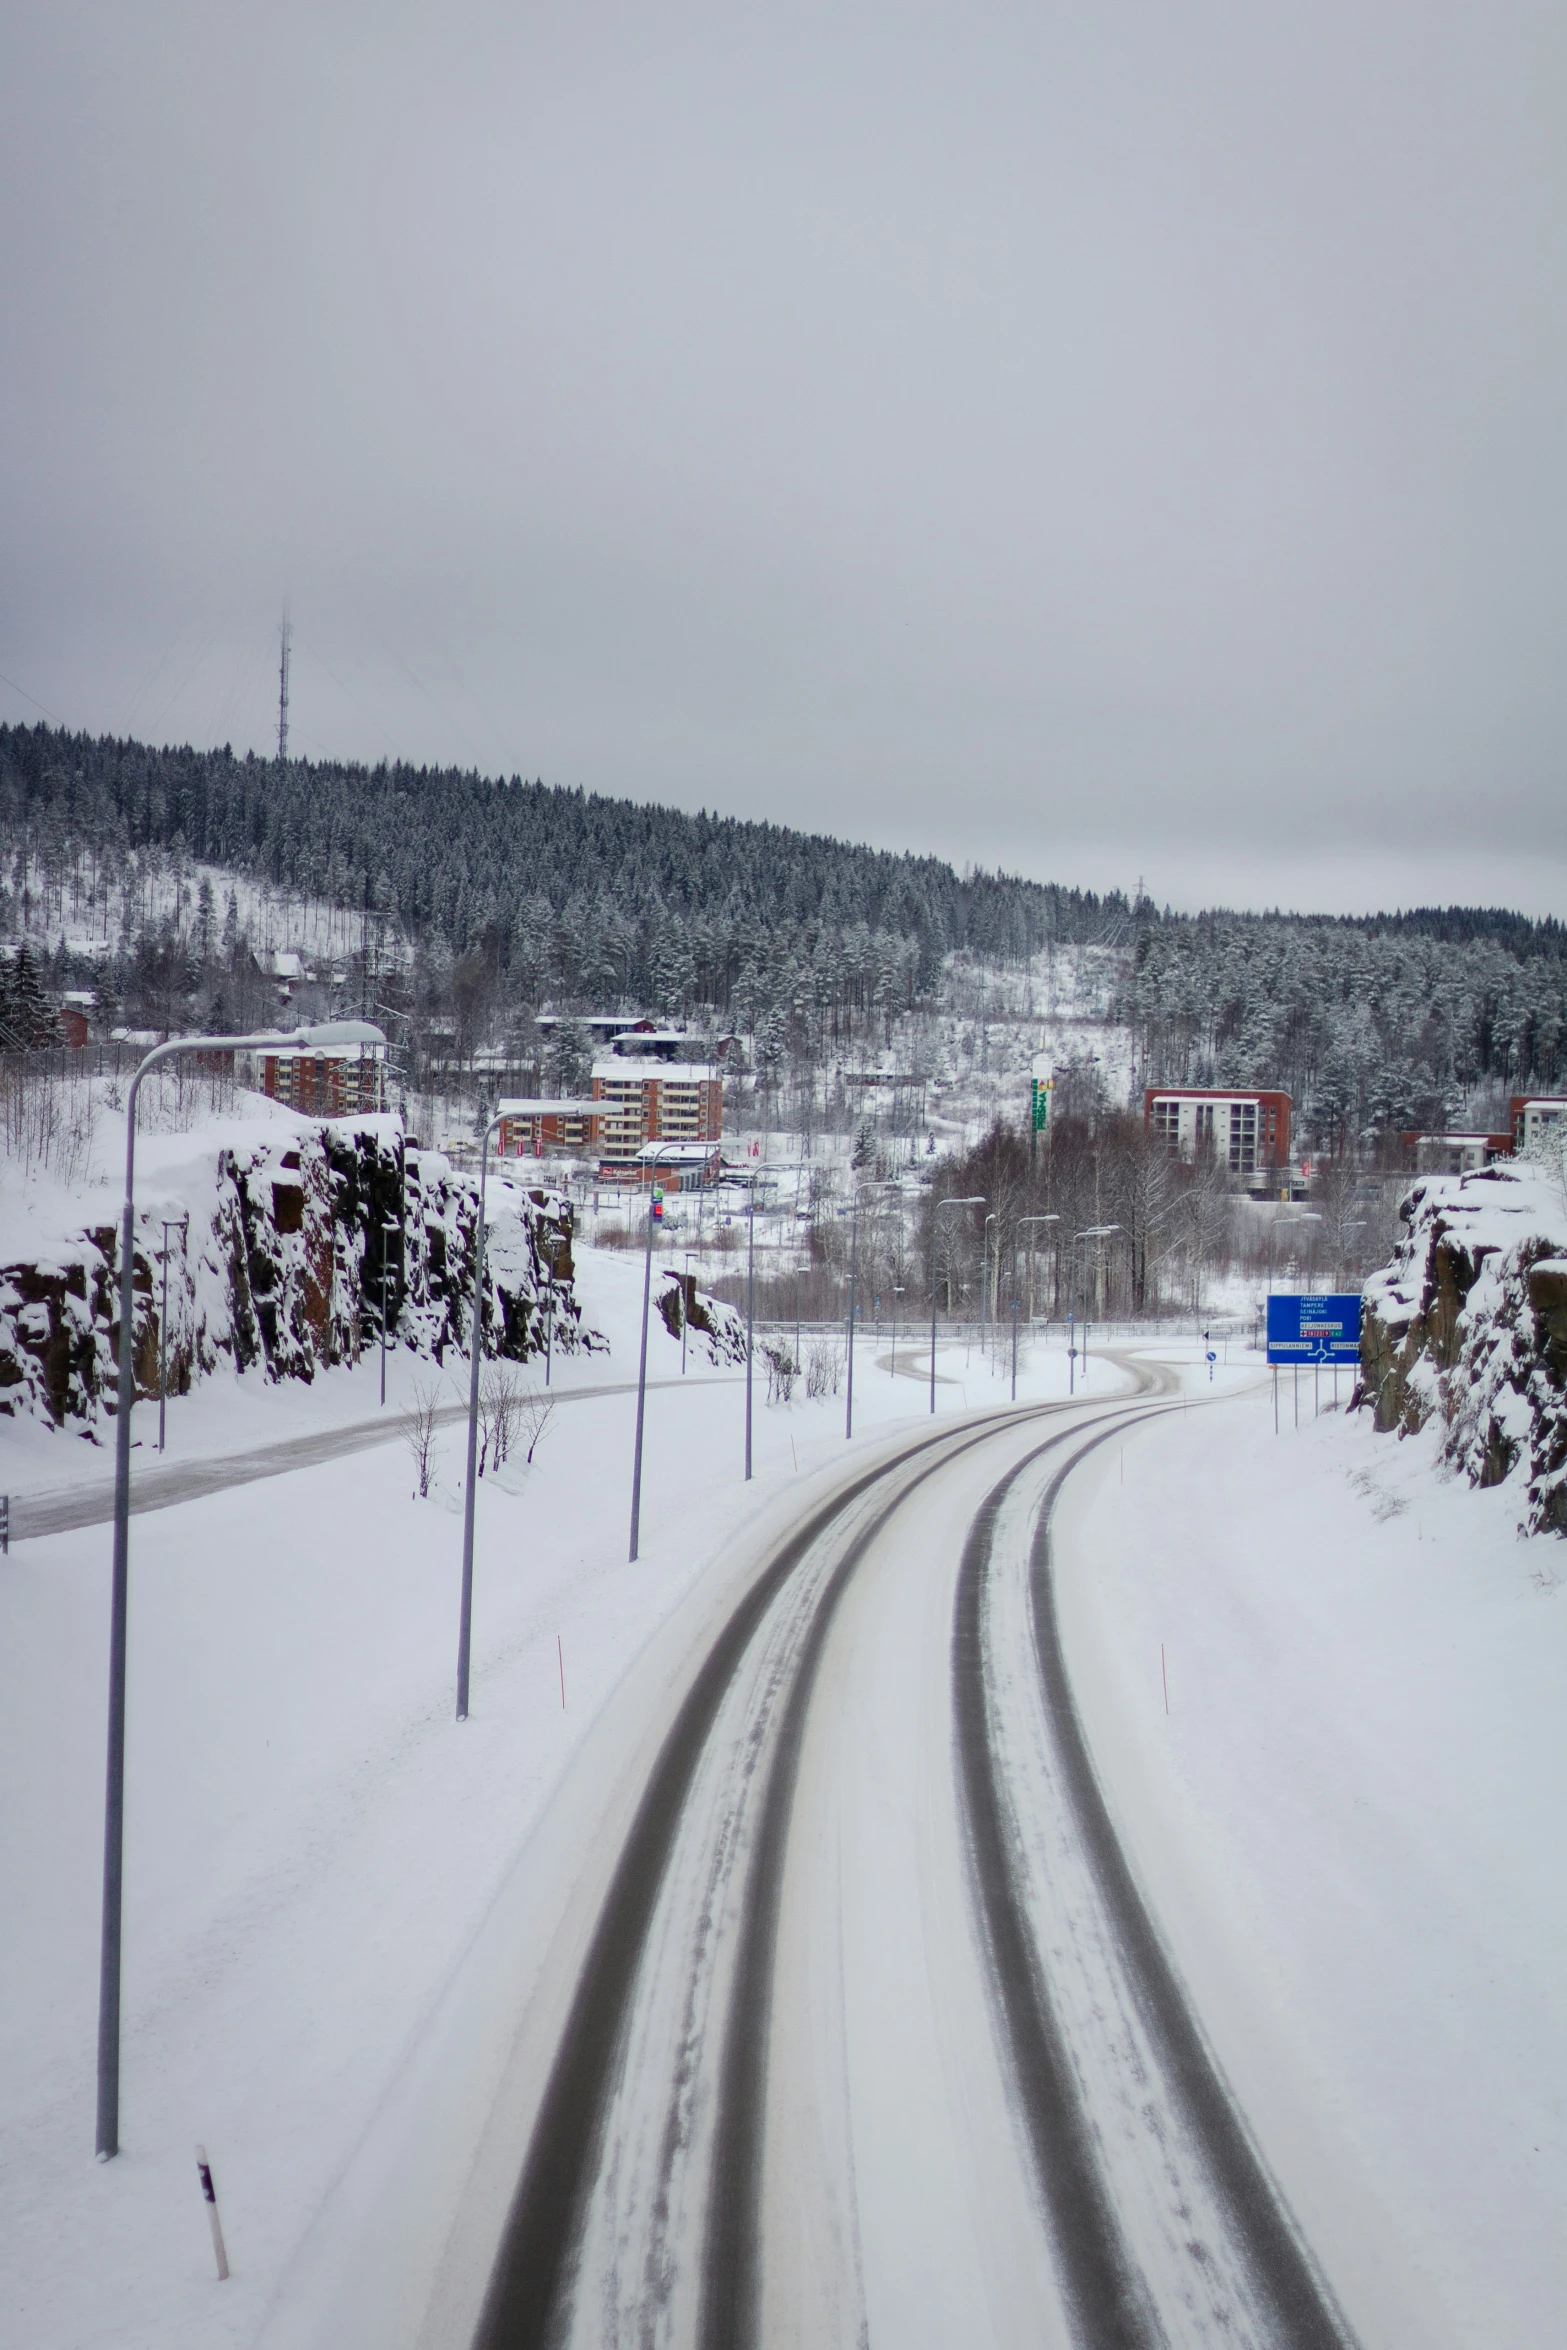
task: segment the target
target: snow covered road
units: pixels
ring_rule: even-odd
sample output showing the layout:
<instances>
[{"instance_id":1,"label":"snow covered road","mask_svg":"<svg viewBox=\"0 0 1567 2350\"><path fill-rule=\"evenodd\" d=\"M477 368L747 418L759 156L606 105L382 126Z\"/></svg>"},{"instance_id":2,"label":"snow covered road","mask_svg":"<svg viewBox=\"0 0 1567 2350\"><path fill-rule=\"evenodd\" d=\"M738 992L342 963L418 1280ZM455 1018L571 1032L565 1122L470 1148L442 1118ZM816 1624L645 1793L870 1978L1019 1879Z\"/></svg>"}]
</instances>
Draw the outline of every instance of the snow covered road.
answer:
<instances>
[{"instance_id":1,"label":"snow covered road","mask_svg":"<svg viewBox=\"0 0 1567 2350\"><path fill-rule=\"evenodd\" d=\"M1228 2094L1115 1839L1074 1704L1055 1624L1049 1513L1075 1462L1174 1391L1161 1371L1125 1365L1147 1401L1041 1406L926 1433L837 1491L774 1548L729 1614L682 1695L611 1876L537 2107L476 2339L483 2350L538 2344L970 2343L1339 2345L1350 2339Z\"/></svg>"}]
</instances>

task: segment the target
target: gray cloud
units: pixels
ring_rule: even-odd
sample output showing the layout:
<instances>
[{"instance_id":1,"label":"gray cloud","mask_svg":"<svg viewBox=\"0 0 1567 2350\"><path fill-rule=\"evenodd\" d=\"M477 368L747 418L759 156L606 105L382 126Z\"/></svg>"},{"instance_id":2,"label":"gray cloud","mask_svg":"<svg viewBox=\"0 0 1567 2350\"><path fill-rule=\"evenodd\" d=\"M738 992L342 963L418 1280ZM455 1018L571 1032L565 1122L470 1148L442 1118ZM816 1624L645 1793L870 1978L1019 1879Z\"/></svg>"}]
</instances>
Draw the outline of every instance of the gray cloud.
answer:
<instances>
[{"instance_id":1,"label":"gray cloud","mask_svg":"<svg viewBox=\"0 0 1567 2350\"><path fill-rule=\"evenodd\" d=\"M150 735L268 743L279 603L296 618L295 745L372 759L392 751L798 822L1095 884L1145 877L1157 896L1351 906L1461 896L1562 912L1567 353L1567 18L1519 5L1011 8L706 9L668 7L13 9L0 36L0 393L6 425L0 471L0 713Z\"/></svg>"}]
</instances>

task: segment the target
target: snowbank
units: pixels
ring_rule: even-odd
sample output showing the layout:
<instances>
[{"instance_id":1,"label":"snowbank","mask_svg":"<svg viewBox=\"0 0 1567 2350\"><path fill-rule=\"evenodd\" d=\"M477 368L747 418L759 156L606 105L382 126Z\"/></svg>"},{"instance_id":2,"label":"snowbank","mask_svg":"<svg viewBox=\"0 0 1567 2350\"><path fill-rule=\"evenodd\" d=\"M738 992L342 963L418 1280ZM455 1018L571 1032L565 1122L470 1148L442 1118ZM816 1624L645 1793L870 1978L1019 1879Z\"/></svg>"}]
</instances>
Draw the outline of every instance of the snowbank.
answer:
<instances>
[{"instance_id":1,"label":"snowbank","mask_svg":"<svg viewBox=\"0 0 1567 2350\"><path fill-rule=\"evenodd\" d=\"M1359 1401L1371 1405L1378 1430L1412 1433L1436 1416L1442 1427L1441 1456L1477 1486L1492 1487L1518 1478L1527 1490L1521 1531L1567 1530L1567 1206L1559 1179L1543 1166L1519 1163L1416 1183L1399 1209L1407 1231L1390 1265L1366 1283Z\"/></svg>"}]
</instances>

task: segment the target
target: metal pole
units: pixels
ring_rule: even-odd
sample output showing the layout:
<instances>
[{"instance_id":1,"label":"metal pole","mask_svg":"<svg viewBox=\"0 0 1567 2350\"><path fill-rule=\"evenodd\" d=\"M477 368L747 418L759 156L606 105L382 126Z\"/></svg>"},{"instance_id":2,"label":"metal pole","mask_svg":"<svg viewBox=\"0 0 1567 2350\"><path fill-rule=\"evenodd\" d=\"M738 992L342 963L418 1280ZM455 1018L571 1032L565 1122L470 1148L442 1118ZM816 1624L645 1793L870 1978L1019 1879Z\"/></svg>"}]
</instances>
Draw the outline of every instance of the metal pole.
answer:
<instances>
[{"instance_id":1,"label":"metal pole","mask_svg":"<svg viewBox=\"0 0 1567 2350\"><path fill-rule=\"evenodd\" d=\"M931 1319L930 1372L930 1411L933 1417L936 1410L937 1295L936 1286L936 1255L937 1219L940 1203L933 1201L931 1208L931 1230L929 1278Z\"/></svg>"},{"instance_id":2,"label":"metal pole","mask_svg":"<svg viewBox=\"0 0 1567 2350\"><path fill-rule=\"evenodd\" d=\"M546 1387L550 1388L552 1377L553 1329L555 1314L556 1248L555 1237L551 1236L547 1247L548 1268L546 1366Z\"/></svg>"},{"instance_id":3,"label":"metal pole","mask_svg":"<svg viewBox=\"0 0 1567 2350\"><path fill-rule=\"evenodd\" d=\"M851 1262L848 1289L846 1439L852 1439L855 1295L857 1275L857 1242L858 1190L854 1196L851 1220Z\"/></svg>"},{"instance_id":4,"label":"metal pole","mask_svg":"<svg viewBox=\"0 0 1567 2350\"><path fill-rule=\"evenodd\" d=\"M470 1334L470 1374L464 1512L464 1532L457 1673L456 1719L463 1722L468 1717L471 1632L473 1552L477 1471L478 1411L482 1346L482 1293L489 1139L501 1122L499 1114L490 1120L481 1139L481 1172L475 1248L474 1279Z\"/></svg>"},{"instance_id":5,"label":"metal pole","mask_svg":"<svg viewBox=\"0 0 1567 2350\"><path fill-rule=\"evenodd\" d=\"M301 1045L308 1032L298 1029L222 1038L190 1037L167 1041L140 1060L127 1096L126 1182L121 1231L120 1314L108 1704L98 2052L96 2152L101 2160L118 2154L121 1942L122 1928L124 1773L131 1421L134 1398L134 1156L139 1089L144 1076L160 1062L185 1052L251 1050Z\"/></svg>"},{"instance_id":6,"label":"metal pole","mask_svg":"<svg viewBox=\"0 0 1567 2350\"><path fill-rule=\"evenodd\" d=\"M380 1405L383 1409L386 1401L387 1267L387 1235L383 1224L381 1235L381 1256L380 1279L381 1303L380 1353Z\"/></svg>"},{"instance_id":7,"label":"metal pole","mask_svg":"<svg viewBox=\"0 0 1567 2350\"><path fill-rule=\"evenodd\" d=\"M748 1263L745 1408L745 1481L752 1480L753 1430L753 1350L754 1328L754 1230L755 1189L753 1180L748 1196Z\"/></svg>"},{"instance_id":8,"label":"metal pole","mask_svg":"<svg viewBox=\"0 0 1567 2350\"><path fill-rule=\"evenodd\" d=\"M1011 1372L1011 1402L1016 1403L1018 1356L1018 1300L1014 1293L1011 1302L1011 1329L1012 1349Z\"/></svg>"},{"instance_id":9,"label":"metal pole","mask_svg":"<svg viewBox=\"0 0 1567 2350\"><path fill-rule=\"evenodd\" d=\"M638 1557L648 1335L650 1299L653 1217L653 1186L650 1170L645 1250L645 1267L640 1359L635 1428L629 1562L634 1564Z\"/></svg>"},{"instance_id":10,"label":"metal pole","mask_svg":"<svg viewBox=\"0 0 1567 2350\"><path fill-rule=\"evenodd\" d=\"M133 1351L134 1284L133 1280L134 1159L137 1101L145 1061L134 1077L128 1095L126 1185L122 1216L119 1368L116 1425L116 1468L112 1574L98 2061L96 2153L101 2161L118 2154L121 1934L122 1919L125 1684L128 1583L128 1535L131 1423L134 1394Z\"/></svg>"},{"instance_id":11,"label":"metal pole","mask_svg":"<svg viewBox=\"0 0 1567 2350\"><path fill-rule=\"evenodd\" d=\"M930 1295L931 1301L930 1404L931 1414L936 1412L936 1353L937 1331L936 1264L936 1218L945 1209L974 1205L983 1205L985 1195L969 1195L932 1201L931 1211Z\"/></svg>"},{"instance_id":12,"label":"metal pole","mask_svg":"<svg viewBox=\"0 0 1567 2350\"><path fill-rule=\"evenodd\" d=\"M163 1221L162 1284L159 1336L159 1421L158 1450L161 1455L165 1448L166 1359L166 1343L168 1308L168 1234L171 1227L168 1221Z\"/></svg>"}]
</instances>

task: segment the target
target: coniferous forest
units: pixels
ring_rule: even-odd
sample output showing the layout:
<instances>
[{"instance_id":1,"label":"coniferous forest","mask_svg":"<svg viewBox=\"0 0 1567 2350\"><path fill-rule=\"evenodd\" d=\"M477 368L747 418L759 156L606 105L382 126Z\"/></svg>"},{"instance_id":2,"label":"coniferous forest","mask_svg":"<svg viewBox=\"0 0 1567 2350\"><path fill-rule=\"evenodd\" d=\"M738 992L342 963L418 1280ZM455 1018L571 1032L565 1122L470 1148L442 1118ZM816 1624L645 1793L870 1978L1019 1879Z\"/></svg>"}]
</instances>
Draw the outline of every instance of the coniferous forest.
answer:
<instances>
[{"instance_id":1,"label":"coniferous forest","mask_svg":"<svg viewBox=\"0 0 1567 2350\"><path fill-rule=\"evenodd\" d=\"M1131 1028L1137 1067L1150 1081L1272 1083L1292 1092L1303 1131L1326 1148L1406 1127L1493 1116L1507 1089L1558 1087L1567 1076L1567 932L1560 923L1477 909L1412 910L1357 919L1216 912L1186 917L1138 900L979 872L776 827L455 770L288 761L74 734L44 726L0 728L0 933L33 938L27 1005L0 1003L10 1042L39 1031L38 983L90 985L105 1014L165 1027L237 1028L264 1016L272 999L235 888L335 909L343 996L442 1030L458 1063L539 1010L642 1009L742 1031L776 1077L856 1042L890 1041L894 1019L939 997L957 955L968 971L1007 973L1058 947L1105 949L1105 1012ZM98 924L97 954L82 961L70 944ZM554 1079L571 1080L569 1037Z\"/></svg>"}]
</instances>

